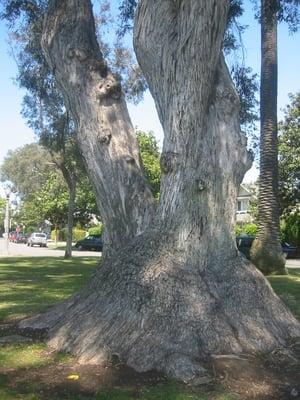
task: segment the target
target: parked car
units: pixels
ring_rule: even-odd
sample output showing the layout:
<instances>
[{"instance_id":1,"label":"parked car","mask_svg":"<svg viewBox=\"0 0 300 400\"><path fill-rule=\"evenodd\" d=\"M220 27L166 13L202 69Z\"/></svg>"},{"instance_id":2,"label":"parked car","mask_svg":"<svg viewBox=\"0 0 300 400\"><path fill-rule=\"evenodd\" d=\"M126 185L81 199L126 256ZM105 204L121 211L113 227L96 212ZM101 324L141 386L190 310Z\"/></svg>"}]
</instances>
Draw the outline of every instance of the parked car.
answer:
<instances>
[{"instance_id":1,"label":"parked car","mask_svg":"<svg viewBox=\"0 0 300 400\"><path fill-rule=\"evenodd\" d=\"M27 241L27 246L31 246L32 247L35 245L37 245L41 247L47 247L47 236L45 233L37 232L33 232L29 237Z\"/></svg>"},{"instance_id":2,"label":"parked car","mask_svg":"<svg viewBox=\"0 0 300 400\"><path fill-rule=\"evenodd\" d=\"M293 258L297 257L297 248L294 246L293 246L286 242L281 242L283 254L286 258Z\"/></svg>"},{"instance_id":3,"label":"parked car","mask_svg":"<svg viewBox=\"0 0 300 400\"><path fill-rule=\"evenodd\" d=\"M9 235L8 238L9 236L9 241L12 242L14 242L16 237L17 233L16 231L11 231L10 233L9 231Z\"/></svg>"},{"instance_id":4,"label":"parked car","mask_svg":"<svg viewBox=\"0 0 300 400\"><path fill-rule=\"evenodd\" d=\"M242 235L236 237L236 241L238 249L241 252L249 259L250 259L250 249L253 242L255 238L255 236ZM283 255L286 258L292 258L296 256L297 254L297 248L285 242L281 243Z\"/></svg>"},{"instance_id":5,"label":"parked car","mask_svg":"<svg viewBox=\"0 0 300 400\"><path fill-rule=\"evenodd\" d=\"M16 243L27 243L27 239L28 239L27 235L23 233L18 233L16 236L16 237L14 241Z\"/></svg>"},{"instance_id":6,"label":"parked car","mask_svg":"<svg viewBox=\"0 0 300 400\"><path fill-rule=\"evenodd\" d=\"M76 242L75 247L76 248L79 250L91 250L102 251L103 246L103 242L102 241L101 236L97 235L90 235L85 238Z\"/></svg>"},{"instance_id":7,"label":"parked car","mask_svg":"<svg viewBox=\"0 0 300 400\"><path fill-rule=\"evenodd\" d=\"M238 249L241 252L246 256L246 258L250 259L250 252L251 246L255 238L255 236L241 235L236 237L236 241Z\"/></svg>"}]
</instances>

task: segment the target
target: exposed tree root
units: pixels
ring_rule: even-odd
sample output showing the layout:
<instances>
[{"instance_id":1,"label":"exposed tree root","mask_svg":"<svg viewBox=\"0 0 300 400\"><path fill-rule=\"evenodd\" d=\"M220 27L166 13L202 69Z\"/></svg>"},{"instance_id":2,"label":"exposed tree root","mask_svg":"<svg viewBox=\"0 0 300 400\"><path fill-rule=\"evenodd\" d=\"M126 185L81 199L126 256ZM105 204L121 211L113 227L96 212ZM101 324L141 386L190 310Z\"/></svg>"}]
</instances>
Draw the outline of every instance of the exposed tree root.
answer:
<instances>
[{"instance_id":1,"label":"exposed tree root","mask_svg":"<svg viewBox=\"0 0 300 400\"><path fill-rule=\"evenodd\" d=\"M73 353L84 363L102 363L116 356L130 366L140 372L155 369L186 382L201 380L206 373L203 365L213 357L233 354L239 357L246 353L253 353L270 351L279 346L285 346L287 341L293 337L300 336L300 325L276 295L263 275L246 260L238 255L230 261L211 263L208 268L200 259L198 265L187 265L184 261L184 254L174 252L170 253L160 248L157 241L156 253L137 246L122 253L120 257L104 261L84 290L58 305L45 314L21 322L20 327L25 330L30 329L46 330L49 344L55 348Z\"/></svg>"}]
</instances>

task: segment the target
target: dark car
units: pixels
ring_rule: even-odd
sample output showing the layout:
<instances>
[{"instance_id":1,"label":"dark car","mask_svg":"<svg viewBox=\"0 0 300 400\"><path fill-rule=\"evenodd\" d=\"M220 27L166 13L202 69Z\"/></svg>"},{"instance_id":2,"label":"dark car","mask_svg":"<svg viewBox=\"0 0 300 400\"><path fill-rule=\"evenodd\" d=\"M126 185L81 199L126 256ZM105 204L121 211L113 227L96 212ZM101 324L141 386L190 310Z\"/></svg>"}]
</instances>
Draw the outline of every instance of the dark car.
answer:
<instances>
[{"instance_id":1,"label":"dark car","mask_svg":"<svg viewBox=\"0 0 300 400\"><path fill-rule=\"evenodd\" d=\"M250 249L253 242L255 238L255 236L242 235L236 237L236 241L238 249L241 252L249 259L250 259ZM297 252L297 248L285 242L281 243L283 255L286 258L291 258L296 256Z\"/></svg>"},{"instance_id":2,"label":"dark car","mask_svg":"<svg viewBox=\"0 0 300 400\"><path fill-rule=\"evenodd\" d=\"M236 241L238 249L241 252L249 259L250 259L250 252L251 246L255 238L255 236L241 235L236 237Z\"/></svg>"},{"instance_id":3,"label":"dark car","mask_svg":"<svg viewBox=\"0 0 300 400\"><path fill-rule=\"evenodd\" d=\"M297 248L294 246L293 246L286 242L281 242L283 254L286 258L293 258L297 257Z\"/></svg>"},{"instance_id":4,"label":"dark car","mask_svg":"<svg viewBox=\"0 0 300 400\"><path fill-rule=\"evenodd\" d=\"M15 241L15 243L25 243L26 245L28 237L28 236L22 233L18 233L16 236Z\"/></svg>"},{"instance_id":5,"label":"dark car","mask_svg":"<svg viewBox=\"0 0 300 400\"><path fill-rule=\"evenodd\" d=\"M91 250L102 251L103 246L103 242L102 241L101 236L89 235L91 236L87 236L85 239L77 241L75 245L75 249L76 248L79 250Z\"/></svg>"}]
</instances>

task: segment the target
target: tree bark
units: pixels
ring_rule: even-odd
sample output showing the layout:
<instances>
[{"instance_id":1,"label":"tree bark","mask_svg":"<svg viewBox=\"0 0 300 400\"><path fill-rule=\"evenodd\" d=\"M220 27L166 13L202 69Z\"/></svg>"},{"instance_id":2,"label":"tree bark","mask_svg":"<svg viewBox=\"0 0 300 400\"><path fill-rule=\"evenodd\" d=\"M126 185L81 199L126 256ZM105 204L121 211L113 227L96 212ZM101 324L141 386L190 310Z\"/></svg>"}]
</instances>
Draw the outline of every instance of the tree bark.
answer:
<instances>
[{"instance_id":1,"label":"tree bark","mask_svg":"<svg viewBox=\"0 0 300 400\"><path fill-rule=\"evenodd\" d=\"M142 232L152 219L154 200L149 186L142 172L138 146L131 123L119 80L109 69L100 50L96 39L92 7L89 1L71 0L67 1L51 1L48 11L42 43L48 63L54 72L58 83L64 94L66 103L73 116L77 127L79 145L94 185L100 213L105 225L105 248L111 251L127 243L129 239Z\"/></svg>"},{"instance_id":2,"label":"tree bark","mask_svg":"<svg viewBox=\"0 0 300 400\"><path fill-rule=\"evenodd\" d=\"M279 213L278 180L278 145L277 112L277 90L278 70L277 47L277 16L278 0L261 0L261 78L260 101L260 119L261 127L260 150L260 166L259 185L258 208L258 217L259 227L257 237L253 244L250 252L253 263L265 274L286 274L285 261L282 252L280 240Z\"/></svg>"},{"instance_id":3,"label":"tree bark","mask_svg":"<svg viewBox=\"0 0 300 400\"><path fill-rule=\"evenodd\" d=\"M80 69L81 86L100 88L96 81L103 81L105 74L101 68L97 76L87 68L92 58L94 65L103 60L101 54L88 51L88 57L81 61L74 57L69 62L65 55L70 41L78 44L80 38L89 38L84 48L90 50L94 32L91 28L91 10L88 1L63 0L52 4L46 24L43 43L49 61L56 66L55 73L69 100L68 104L81 130L82 149L85 149L88 134L95 136L89 129L92 119L95 130L113 109L116 113L110 121L111 138L109 143L98 144L92 155L84 152L88 165L95 167L102 182L111 183L101 200L101 206L107 218L111 216L110 237L118 238L121 232L113 233L117 223L106 200L111 196L109 191L118 189L118 198L113 197L119 214L124 214L124 224L130 223L131 237L115 246L115 254L107 253L88 285L80 292L43 315L23 322L20 327L46 330L51 346L77 354L82 362L97 363L108 360L115 355L138 371L157 369L183 381L197 383L205 372L203 362L218 354L267 351L284 344L292 337L300 334L299 324L274 293L263 275L237 251L234 234L236 192L245 172L251 165L246 148L246 141L239 129L239 100L221 53L221 45L225 26L228 4L226 0L195 1L165 0L158 2L142 0L139 4L135 22L135 50L155 101L165 134L161 160L162 174L161 196L154 222L149 225L152 203L138 167L139 157L134 151L134 162L123 162L124 175L132 177L130 191L125 189L127 181L110 172L128 150L128 144L116 128L129 124L123 100L111 98L112 91L91 110L96 90L82 90L79 97L73 98L73 80L78 85L76 69ZM129 220L137 214L142 218L144 228L138 229ZM132 193L137 193L136 211L128 210L127 205L133 200ZM113 148L119 149L120 158L110 148L114 137ZM146 202L140 212L141 200L140 195ZM103 154L101 169L98 152ZM126 232L121 220L119 230ZM69 63L65 69L63 59ZM86 114L87 104L91 113ZM93 113L98 117L98 126ZM92 170L95 185L97 180Z\"/></svg>"}]
</instances>

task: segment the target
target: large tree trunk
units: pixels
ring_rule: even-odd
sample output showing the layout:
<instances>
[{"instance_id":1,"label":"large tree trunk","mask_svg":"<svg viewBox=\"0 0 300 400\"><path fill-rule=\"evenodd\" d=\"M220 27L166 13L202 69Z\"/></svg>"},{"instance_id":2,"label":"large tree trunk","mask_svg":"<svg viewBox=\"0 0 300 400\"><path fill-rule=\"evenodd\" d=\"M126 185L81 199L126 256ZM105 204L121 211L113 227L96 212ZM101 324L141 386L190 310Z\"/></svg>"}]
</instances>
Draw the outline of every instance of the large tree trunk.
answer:
<instances>
[{"instance_id":1,"label":"large tree trunk","mask_svg":"<svg viewBox=\"0 0 300 400\"><path fill-rule=\"evenodd\" d=\"M52 0L49 6L45 30L42 40L42 46L46 49L46 57L65 96L65 102L72 114L77 127L79 145L95 188L96 196L101 216L105 224L105 240L106 248L111 252L127 243L129 239L142 232L151 220L153 213L153 198L150 188L141 171L141 164L138 145L130 119L119 81L108 68L96 41L94 21L92 13L92 7L89 1L71 0L58 1Z\"/></svg>"},{"instance_id":2,"label":"large tree trunk","mask_svg":"<svg viewBox=\"0 0 300 400\"><path fill-rule=\"evenodd\" d=\"M274 293L265 278L237 251L233 230L237 189L246 170L250 166L244 137L240 133L238 117L239 101L220 50L226 19L227 1L164 0L159 2L144 0L140 2L135 23L135 46L138 58L154 97L165 134L161 165L163 174L160 201L154 222L149 225L152 203L138 167L139 157L135 144L124 128L129 122L124 102L119 92L109 90L98 100L99 83L112 78L106 69L95 42L91 9L88 1L63 0L51 4L43 42L49 60L55 68L55 74L69 100L68 104L78 124L85 158L89 166L97 169L90 172L96 187L99 179L109 185L100 201L107 225L112 217L110 237L118 238L121 232L126 232L126 242L114 243L115 254L108 252L86 288L42 316L22 322L22 328L46 329L51 345L78 355L82 362L100 362L116 355L139 372L155 368L182 380L197 382L204 372L202 363L217 354L265 351L286 343L289 338L300 334L299 324ZM92 154L84 151L97 129L102 136L101 121L106 121L111 134L110 141L97 142ZM119 228L110 210L112 201L117 205L116 214L123 216ZM122 177L130 177L130 190L126 190L128 182L110 169L121 166ZM140 229L132 229L131 218L138 216L143 223ZM73 58L69 59L70 42L74 38ZM128 142L133 160L127 162ZM90 65L101 65L100 69L91 71ZM82 84L79 98L74 88ZM84 58L80 52L83 47L86 51ZM125 229L128 222L131 236Z\"/></svg>"},{"instance_id":3,"label":"large tree trunk","mask_svg":"<svg viewBox=\"0 0 300 400\"><path fill-rule=\"evenodd\" d=\"M277 89L278 71L277 48L277 18L278 0L261 0L261 77L260 100L260 119L261 127L260 150L260 167L259 186L258 209L258 217L259 227L257 237L252 246L251 251L251 259L258 268L266 274L274 273L277 274L285 274L285 260L283 256L280 241L279 212L278 183L278 140L277 117Z\"/></svg>"}]
</instances>

